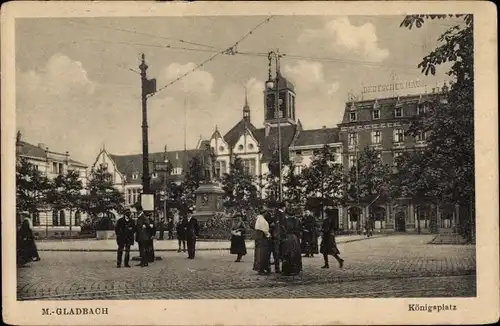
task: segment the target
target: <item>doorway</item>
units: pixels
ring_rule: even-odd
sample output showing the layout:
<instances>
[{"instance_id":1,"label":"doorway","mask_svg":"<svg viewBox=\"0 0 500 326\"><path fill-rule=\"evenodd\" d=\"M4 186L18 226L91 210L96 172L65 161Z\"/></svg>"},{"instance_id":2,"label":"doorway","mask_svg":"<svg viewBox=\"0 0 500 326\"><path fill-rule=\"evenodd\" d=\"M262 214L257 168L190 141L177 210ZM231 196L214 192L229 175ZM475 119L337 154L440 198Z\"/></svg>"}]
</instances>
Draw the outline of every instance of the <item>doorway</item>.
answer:
<instances>
[{"instance_id":1,"label":"doorway","mask_svg":"<svg viewBox=\"0 0 500 326\"><path fill-rule=\"evenodd\" d=\"M406 220L404 212L398 212L396 215L395 219L396 229L397 232L406 232Z\"/></svg>"}]
</instances>

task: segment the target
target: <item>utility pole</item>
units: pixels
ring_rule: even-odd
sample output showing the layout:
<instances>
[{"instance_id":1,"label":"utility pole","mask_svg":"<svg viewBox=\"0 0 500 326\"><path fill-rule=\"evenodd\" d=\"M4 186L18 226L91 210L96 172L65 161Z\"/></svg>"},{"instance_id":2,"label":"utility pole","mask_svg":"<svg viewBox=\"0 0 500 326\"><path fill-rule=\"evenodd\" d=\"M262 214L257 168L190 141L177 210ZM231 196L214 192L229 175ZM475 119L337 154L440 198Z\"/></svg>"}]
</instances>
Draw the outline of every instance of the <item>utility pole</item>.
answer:
<instances>
[{"instance_id":1,"label":"utility pole","mask_svg":"<svg viewBox=\"0 0 500 326\"><path fill-rule=\"evenodd\" d=\"M275 92L275 116L277 117L278 139L278 149L279 171L279 201L282 202L283 198L283 194L282 165L281 126L281 114L279 94L280 68L280 60L281 56L279 53L279 49L275 51L271 51L268 53L269 67L269 80L270 84L267 86L274 86ZM271 74L271 61L274 56L276 68L276 75L274 85L272 85Z\"/></svg>"},{"instance_id":2,"label":"utility pole","mask_svg":"<svg viewBox=\"0 0 500 326\"><path fill-rule=\"evenodd\" d=\"M141 53L141 63L139 66L141 78L141 90L142 112L142 137L143 159L143 172L142 178L143 194L150 194L150 183L149 162L148 139L148 131L147 108L147 99L148 95L153 95L156 91L156 79L149 80L147 77L147 71L148 67L145 61L145 55Z\"/></svg>"},{"instance_id":3,"label":"utility pole","mask_svg":"<svg viewBox=\"0 0 500 326\"><path fill-rule=\"evenodd\" d=\"M143 191L144 194L149 194L150 190L149 160L148 143L148 132L147 109L147 71L148 67L145 61L145 56L143 53L141 56L141 63L139 66L141 78L141 90L142 112L142 138L143 160L143 171L142 175Z\"/></svg>"}]
</instances>

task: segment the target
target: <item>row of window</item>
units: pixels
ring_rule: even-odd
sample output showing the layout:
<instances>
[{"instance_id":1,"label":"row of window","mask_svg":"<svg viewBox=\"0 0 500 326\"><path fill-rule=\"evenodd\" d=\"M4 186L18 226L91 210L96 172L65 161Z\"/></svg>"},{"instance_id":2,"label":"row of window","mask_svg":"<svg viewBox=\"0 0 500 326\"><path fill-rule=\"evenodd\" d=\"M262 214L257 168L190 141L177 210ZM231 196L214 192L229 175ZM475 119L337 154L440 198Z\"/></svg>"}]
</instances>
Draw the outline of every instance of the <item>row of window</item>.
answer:
<instances>
[{"instance_id":1,"label":"row of window","mask_svg":"<svg viewBox=\"0 0 500 326\"><path fill-rule=\"evenodd\" d=\"M403 107L396 107L393 112L393 117L396 118L402 118L404 115L403 111ZM378 120L381 118L381 114L380 109L373 109L372 112L372 120ZM417 106L417 115L420 116L427 112L428 108L427 106ZM358 112L349 112L349 118L350 122L354 122L358 121Z\"/></svg>"},{"instance_id":2,"label":"row of window","mask_svg":"<svg viewBox=\"0 0 500 326\"><path fill-rule=\"evenodd\" d=\"M353 167L355 165L357 160L357 156L355 155L349 155L348 160L349 168ZM401 156L402 154L402 152L394 152L393 155L393 163L395 164L397 157ZM378 153L377 155L378 159L382 160L382 157L381 153Z\"/></svg>"},{"instance_id":3,"label":"row of window","mask_svg":"<svg viewBox=\"0 0 500 326\"><path fill-rule=\"evenodd\" d=\"M66 212L63 210L57 211L59 210L53 210L52 213L52 225L55 226L67 226L66 217ZM40 226L41 224L40 218L40 214L41 213L37 212L33 214L32 219L33 226ZM74 222L73 226L80 226L81 222L81 212L77 211L74 215ZM69 219L69 223L71 224L71 219Z\"/></svg>"},{"instance_id":4,"label":"row of window","mask_svg":"<svg viewBox=\"0 0 500 326\"><path fill-rule=\"evenodd\" d=\"M137 189L127 189L127 204L129 205L134 204L139 200L141 192L141 189L135 188Z\"/></svg>"},{"instance_id":5,"label":"row of window","mask_svg":"<svg viewBox=\"0 0 500 326\"><path fill-rule=\"evenodd\" d=\"M403 128L398 128L393 130L393 142L397 143L401 143L405 141L405 132ZM371 144L382 144L382 130L376 130L371 132ZM348 146L354 146L358 145L359 137L359 133L349 133L348 138ZM429 135L425 132L421 132L416 135L416 141L425 141Z\"/></svg>"}]
</instances>

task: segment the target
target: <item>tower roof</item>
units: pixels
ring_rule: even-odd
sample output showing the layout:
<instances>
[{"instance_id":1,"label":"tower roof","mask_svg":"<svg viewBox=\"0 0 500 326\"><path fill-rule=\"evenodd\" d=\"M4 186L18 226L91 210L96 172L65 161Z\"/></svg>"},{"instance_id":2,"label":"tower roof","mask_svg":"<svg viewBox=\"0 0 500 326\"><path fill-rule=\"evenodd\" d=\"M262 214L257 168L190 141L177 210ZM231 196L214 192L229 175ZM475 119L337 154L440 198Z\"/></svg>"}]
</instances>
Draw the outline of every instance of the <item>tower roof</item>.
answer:
<instances>
[{"instance_id":1,"label":"tower roof","mask_svg":"<svg viewBox=\"0 0 500 326\"><path fill-rule=\"evenodd\" d=\"M282 89L288 89L294 92L295 92L294 84L285 77L280 73L279 74L278 88L281 90Z\"/></svg>"}]
</instances>

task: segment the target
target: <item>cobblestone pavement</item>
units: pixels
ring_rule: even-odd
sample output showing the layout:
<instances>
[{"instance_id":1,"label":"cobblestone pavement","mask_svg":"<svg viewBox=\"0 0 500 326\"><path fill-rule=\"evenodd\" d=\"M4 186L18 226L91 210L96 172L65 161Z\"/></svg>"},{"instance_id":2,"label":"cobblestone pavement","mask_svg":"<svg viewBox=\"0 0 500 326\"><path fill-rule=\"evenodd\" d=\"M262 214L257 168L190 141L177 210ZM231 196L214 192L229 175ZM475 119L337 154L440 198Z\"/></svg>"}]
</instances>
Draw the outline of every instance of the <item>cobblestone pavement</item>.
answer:
<instances>
[{"instance_id":1,"label":"cobblestone pavement","mask_svg":"<svg viewBox=\"0 0 500 326\"><path fill-rule=\"evenodd\" d=\"M115 264L115 254L108 252L43 252L42 260L18 270L18 300L41 299L84 299L218 298L299 297L345 297L450 296L475 296L475 246L429 245L432 236L400 235L340 244L339 248L346 262L343 269L339 269L332 258L330 270L321 269L322 259L319 255L314 258L304 258L304 272L298 277L284 277L279 275L259 276L252 270L253 254L251 249L241 263L234 263L234 257L223 251L207 251L198 253L195 260L187 260L185 254L161 252L162 259L145 268L136 267L116 269Z\"/></svg>"}]
</instances>

